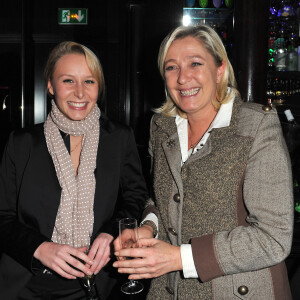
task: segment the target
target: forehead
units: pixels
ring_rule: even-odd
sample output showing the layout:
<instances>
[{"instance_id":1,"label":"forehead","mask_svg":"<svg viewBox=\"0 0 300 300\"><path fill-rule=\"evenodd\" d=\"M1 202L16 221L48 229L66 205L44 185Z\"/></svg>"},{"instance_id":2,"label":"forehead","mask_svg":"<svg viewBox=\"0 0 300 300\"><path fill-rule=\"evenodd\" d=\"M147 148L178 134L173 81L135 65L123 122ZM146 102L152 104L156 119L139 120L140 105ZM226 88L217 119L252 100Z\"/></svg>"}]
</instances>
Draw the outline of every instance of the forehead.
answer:
<instances>
[{"instance_id":1,"label":"forehead","mask_svg":"<svg viewBox=\"0 0 300 300\"><path fill-rule=\"evenodd\" d=\"M54 72L54 73L63 72L73 71L76 72L84 72L91 73L91 72L87 64L85 56L82 54L74 53L70 53L72 54L67 54L58 59L58 60L55 65Z\"/></svg>"},{"instance_id":2,"label":"forehead","mask_svg":"<svg viewBox=\"0 0 300 300\"><path fill-rule=\"evenodd\" d=\"M189 36L187 37L186 37L174 40L170 46L167 52L167 56L170 53L178 51L197 51L195 52L207 51L204 47L201 41L193 37Z\"/></svg>"}]
</instances>

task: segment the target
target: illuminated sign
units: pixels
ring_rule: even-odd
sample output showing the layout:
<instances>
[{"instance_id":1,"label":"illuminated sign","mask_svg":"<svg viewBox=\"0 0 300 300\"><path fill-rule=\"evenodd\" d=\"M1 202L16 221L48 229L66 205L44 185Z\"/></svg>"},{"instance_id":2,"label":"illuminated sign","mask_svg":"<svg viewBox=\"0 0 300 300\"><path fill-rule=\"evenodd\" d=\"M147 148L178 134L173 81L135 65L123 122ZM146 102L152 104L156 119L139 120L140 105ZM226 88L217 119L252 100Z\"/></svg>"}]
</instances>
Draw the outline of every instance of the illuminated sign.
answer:
<instances>
[{"instance_id":1,"label":"illuminated sign","mask_svg":"<svg viewBox=\"0 0 300 300\"><path fill-rule=\"evenodd\" d=\"M58 11L58 24L63 25L87 25L88 23L88 17L87 19L88 9L86 8L59 8Z\"/></svg>"}]
</instances>

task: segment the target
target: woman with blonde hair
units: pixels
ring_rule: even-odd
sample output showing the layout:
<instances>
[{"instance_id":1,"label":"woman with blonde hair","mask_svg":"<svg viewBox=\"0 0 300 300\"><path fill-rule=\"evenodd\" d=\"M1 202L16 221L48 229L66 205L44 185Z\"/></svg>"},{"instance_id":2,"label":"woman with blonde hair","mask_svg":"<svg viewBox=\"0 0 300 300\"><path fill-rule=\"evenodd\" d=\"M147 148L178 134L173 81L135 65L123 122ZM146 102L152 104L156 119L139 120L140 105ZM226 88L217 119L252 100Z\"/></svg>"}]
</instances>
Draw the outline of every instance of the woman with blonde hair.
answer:
<instances>
[{"instance_id":1,"label":"woman with blonde hair","mask_svg":"<svg viewBox=\"0 0 300 300\"><path fill-rule=\"evenodd\" d=\"M101 299L107 299L116 281L109 266L111 243L117 232L117 220L128 216L138 218L147 197L147 192L136 147L132 130L128 127L109 120L99 109L97 101L102 99L104 92L104 78L101 65L96 55L86 46L69 41L58 44L51 52L45 70L47 90L52 99L52 107L44 124L39 124L32 127L16 131L11 134L0 167L0 235L2 255L0 259L0 299L71 299L87 299L80 278L95 275L95 285Z\"/></svg>"},{"instance_id":2,"label":"woman with blonde hair","mask_svg":"<svg viewBox=\"0 0 300 300\"><path fill-rule=\"evenodd\" d=\"M165 82L167 99L153 117L151 123L149 149L152 160L153 194L145 209L142 226L139 230L141 238L138 248L120 249L117 239L114 243L115 253L119 260L113 264L120 273L130 273L129 279L153 278L147 299L199 299L203 300L238 299L291 299L291 295L284 261L291 249L293 221L293 202L291 165L276 110L256 103L245 103L240 98L232 68L221 40L215 31L205 24L195 27L178 27L163 40L159 53L159 69ZM122 261L122 257L133 257L137 259Z\"/></svg>"}]
</instances>

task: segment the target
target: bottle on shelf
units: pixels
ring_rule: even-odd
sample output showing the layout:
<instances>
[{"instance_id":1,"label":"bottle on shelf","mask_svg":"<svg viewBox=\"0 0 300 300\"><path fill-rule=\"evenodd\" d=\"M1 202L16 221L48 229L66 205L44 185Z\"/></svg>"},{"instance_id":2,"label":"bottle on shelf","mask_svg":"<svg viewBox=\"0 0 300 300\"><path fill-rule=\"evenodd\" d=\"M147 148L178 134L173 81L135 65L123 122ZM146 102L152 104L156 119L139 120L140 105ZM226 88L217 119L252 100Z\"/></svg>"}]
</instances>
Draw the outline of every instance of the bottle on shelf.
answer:
<instances>
[{"instance_id":1,"label":"bottle on shelf","mask_svg":"<svg viewBox=\"0 0 300 300\"><path fill-rule=\"evenodd\" d=\"M276 41L276 57L275 61L276 71L286 71L287 51L285 39L285 35L284 28L282 27L279 32L279 36Z\"/></svg>"},{"instance_id":2,"label":"bottle on shelf","mask_svg":"<svg viewBox=\"0 0 300 300\"><path fill-rule=\"evenodd\" d=\"M297 125L297 122L296 122L294 117L290 109L286 109L284 112L284 113L289 124L293 125Z\"/></svg>"},{"instance_id":3,"label":"bottle on shelf","mask_svg":"<svg viewBox=\"0 0 300 300\"><path fill-rule=\"evenodd\" d=\"M195 4L195 0L186 0L186 7L192 8L192 6L193 8Z\"/></svg>"},{"instance_id":4,"label":"bottle on shelf","mask_svg":"<svg viewBox=\"0 0 300 300\"><path fill-rule=\"evenodd\" d=\"M270 72L274 72L276 68L275 68L276 50L276 46L275 48L276 42L275 44L276 38L276 25L274 21L272 21L270 25L268 43L268 69Z\"/></svg>"},{"instance_id":5,"label":"bottle on shelf","mask_svg":"<svg viewBox=\"0 0 300 300\"><path fill-rule=\"evenodd\" d=\"M225 0L225 7L228 8L232 8L233 6L233 2L235 1L231 0Z\"/></svg>"},{"instance_id":6,"label":"bottle on shelf","mask_svg":"<svg viewBox=\"0 0 300 300\"><path fill-rule=\"evenodd\" d=\"M199 0L199 4L200 8L209 8L210 7L209 4L209 0Z\"/></svg>"},{"instance_id":7,"label":"bottle on shelf","mask_svg":"<svg viewBox=\"0 0 300 300\"><path fill-rule=\"evenodd\" d=\"M213 3L214 8L221 8L223 4L223 0L214 0L212 1Z\"/></svg>"},{"instance_id":8,"label":"bottle on shelf","mask_svg":"<svg viewBox=\"0 0 300 300\"><path fill-rule=\"evenodd\" d=\"M290 40L289 38L289 43L287 49L287 71L297 71L298 69L298 46L297 48L295 44L295 40L294 36L291 36Z\"/></svg>"}]
</instances>

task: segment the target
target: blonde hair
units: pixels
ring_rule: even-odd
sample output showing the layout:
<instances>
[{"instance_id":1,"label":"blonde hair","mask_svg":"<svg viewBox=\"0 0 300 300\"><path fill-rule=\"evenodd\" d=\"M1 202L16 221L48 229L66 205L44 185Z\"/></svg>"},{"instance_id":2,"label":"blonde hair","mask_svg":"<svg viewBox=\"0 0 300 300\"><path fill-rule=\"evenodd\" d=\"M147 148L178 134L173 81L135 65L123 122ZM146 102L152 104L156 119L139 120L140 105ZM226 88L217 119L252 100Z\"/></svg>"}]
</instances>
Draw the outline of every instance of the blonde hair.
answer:
<instances>
[{"instance_id":1,"label":"blonde hair","mask_svg":"<svg viewBox=\"0 0 300 300\"><path fill-rule=\"evenodd\" d=\"M192 37L198 40L205 49L211 54L214 59L216 66L220 67L224 61L225 69L221 82L217 84L216 99L211 102L218 111L222 103L227 103L231 98L239 95L233 69L228 57L224 46L218 34L210 27L206 25L200 25L198 26L182 26L178 27L165 37L160 46L158 58L158 65L161 76L165 81L165 59L170 46L174 41L188 37ZM166 94L166 100L162 106L154 110L155 112L162 113L165 115L173 117L177 114L185 118L185 113L176 106L168 92L165 86Z\"/></svg>"},{"instance_id":2,"label":"blonde hair","mask_svg":"<svg viewBox=\"0 0 300 300\"><path fill-rule=\"evenodd\" d=\"M95 53L85 46L81 44L74 42L70 41L66 41L58 44L51 52L48 59L44 72L44 76L46 81L46 86L49 79L51 82L54 73L56 64L60 58L68 54L81 54L85 56L86 62L93 76L96 80L98 84L99 90L99 99L102 99L104 97L105 89L105 84L102 66L98 58Z\"/></svg>"}]
</instances>

